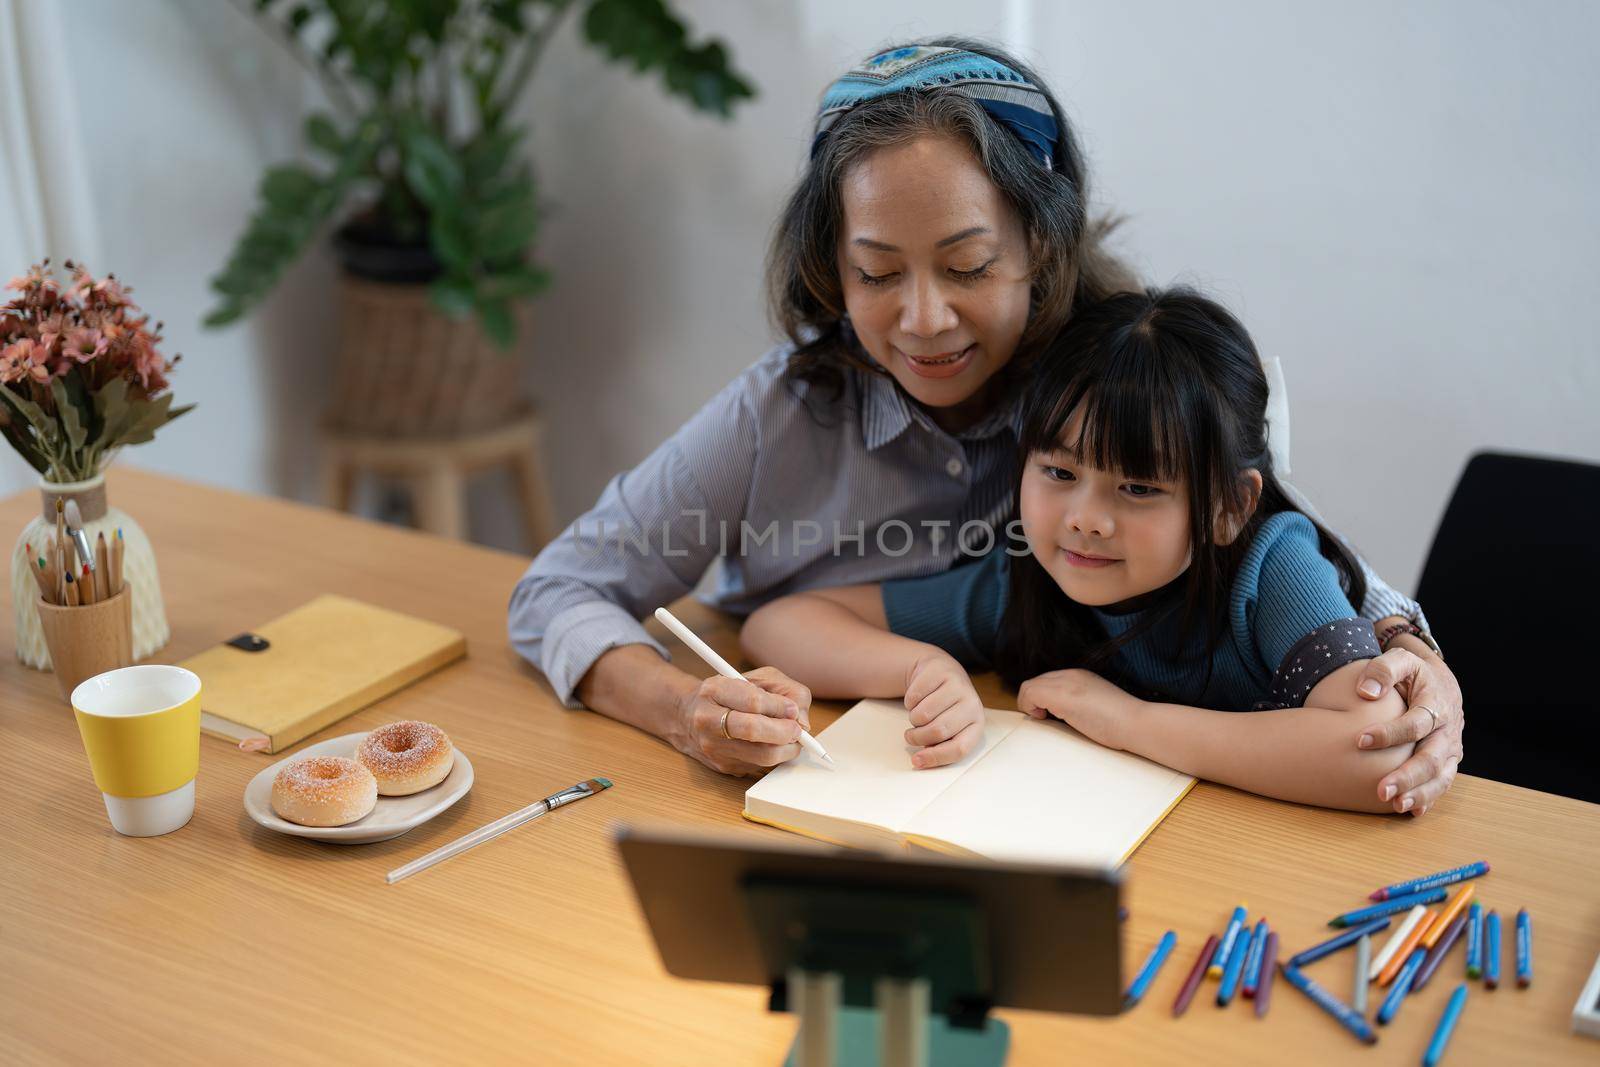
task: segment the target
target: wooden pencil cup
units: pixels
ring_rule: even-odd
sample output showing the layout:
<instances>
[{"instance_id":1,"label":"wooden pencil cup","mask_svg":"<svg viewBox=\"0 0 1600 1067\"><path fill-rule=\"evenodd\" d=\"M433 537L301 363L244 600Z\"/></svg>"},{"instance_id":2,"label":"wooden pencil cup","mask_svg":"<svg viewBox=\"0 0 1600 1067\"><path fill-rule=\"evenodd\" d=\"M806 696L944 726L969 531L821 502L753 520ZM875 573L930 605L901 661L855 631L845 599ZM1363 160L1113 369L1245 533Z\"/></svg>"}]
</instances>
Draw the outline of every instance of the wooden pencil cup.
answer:
<instances>
[{"instance_id":1,"label":"wooden pencil cup","mask_svg":"<svg viewBox=\"0 0 1600 1067\"><path fill-rule=\"evenodd\" d=\"M132 637L131 587L125 586L121 591L105 600L86 606L58 606L40 599L37 608L62 697L70 703L72 691L82 682L101 673L133 664Z\"/></svg>"}]
</instances>

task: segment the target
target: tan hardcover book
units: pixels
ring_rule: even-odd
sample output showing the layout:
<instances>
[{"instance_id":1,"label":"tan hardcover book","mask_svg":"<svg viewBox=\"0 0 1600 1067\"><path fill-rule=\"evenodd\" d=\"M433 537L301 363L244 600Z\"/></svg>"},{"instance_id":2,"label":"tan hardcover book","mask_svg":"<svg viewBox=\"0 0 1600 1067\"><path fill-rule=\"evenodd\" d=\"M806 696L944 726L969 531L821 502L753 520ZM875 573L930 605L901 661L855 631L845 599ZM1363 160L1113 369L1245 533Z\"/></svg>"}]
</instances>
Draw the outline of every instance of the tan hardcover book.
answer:
<instances>
[{"instance_id":1,"label":"tan hardcover book","mask_svg":"<svg viewBox=\"0 0 1600 1067\"><path fill-rule=\"evenodd\" d=\"M1121 864L1194 785L1194 778L1131 754L1104 748L1056 720L1040 721L1014 711L988 709L982 746L956 764L930 770L913 770L909 758L914 748L906 744L907 712L898 704L869 699L856 704L818 737L835 763L831 767L806 753L773 771L746 792L744 818L837 844L877 849L919 847L946 853L1008 861L1112 867Z\"/></svg>"},{"instance_id":2,"label":"tan hardcover book","mask_svg":"<svg viewBox=\"0 0 1600 1067\"><path fill-rule=\"evenodd\" d=\"M198 675L202 683L201 731L236 741L266 740L265 752L277 752L467 654L464 636L447 627L337 595L325 595L252 631L267 644L257 652L229 643L218 645L179 664Z\"/></svg>"}]
</instances>

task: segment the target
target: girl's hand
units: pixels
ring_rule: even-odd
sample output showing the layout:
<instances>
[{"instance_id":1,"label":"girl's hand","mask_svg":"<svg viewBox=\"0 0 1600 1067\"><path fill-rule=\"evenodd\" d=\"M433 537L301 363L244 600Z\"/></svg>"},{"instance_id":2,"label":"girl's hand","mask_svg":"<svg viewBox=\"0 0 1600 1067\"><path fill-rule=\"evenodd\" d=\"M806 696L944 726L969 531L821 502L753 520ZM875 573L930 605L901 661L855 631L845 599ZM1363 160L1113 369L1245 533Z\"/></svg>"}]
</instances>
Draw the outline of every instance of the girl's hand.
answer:
<instances>
[{"instance_id":1,"label":"girl's hand","mask_svg":"<svg viewBox=\"0 0 1600 1067\"><path fill-rule=\"evenodd\" d=\"M983 736L984 709L967 673L954 659L940 651L918 659L907 674L904 700L913 727L905 732L906 743L922 747L911 758L913 768L925 769L954 763L977 748Z\"/></svg>"},{"instance_id":2,"label":"girl's hand","mask_svg":"<svg viewBox=\"0 0 1600 1067\"><path fill-rule=\"evenodd\" d=\"M1118 750L1126 748L1131 718L1140 702L1110 682L1089 670L1069 669L1045 673L1023 683L1018 692L1018 710L1038 719L1054 715L1090 739L1106 747Z\"/></svg>"}]
</instances>

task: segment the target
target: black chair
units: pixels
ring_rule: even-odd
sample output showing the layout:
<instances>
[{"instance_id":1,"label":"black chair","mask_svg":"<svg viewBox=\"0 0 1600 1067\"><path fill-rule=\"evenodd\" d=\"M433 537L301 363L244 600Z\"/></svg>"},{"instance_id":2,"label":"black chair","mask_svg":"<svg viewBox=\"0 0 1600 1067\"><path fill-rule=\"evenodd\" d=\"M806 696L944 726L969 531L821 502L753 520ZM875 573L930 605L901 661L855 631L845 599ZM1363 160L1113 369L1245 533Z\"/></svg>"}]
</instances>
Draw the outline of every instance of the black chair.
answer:
<instances>
[{"instance_id":1,"label":"black chair","mask_svg":"<svg viewBox=\"0 0 1600 1067\"><path fill-rule=\"evenodd\" d=\"M1461 686L1467 726L1461 772L1600 803L1600 635L1600 466L1571 461L1485 452L1470 459L1446 509L1427 558L1418 593L1433 632Z\"/></svg>"}]
</instances>

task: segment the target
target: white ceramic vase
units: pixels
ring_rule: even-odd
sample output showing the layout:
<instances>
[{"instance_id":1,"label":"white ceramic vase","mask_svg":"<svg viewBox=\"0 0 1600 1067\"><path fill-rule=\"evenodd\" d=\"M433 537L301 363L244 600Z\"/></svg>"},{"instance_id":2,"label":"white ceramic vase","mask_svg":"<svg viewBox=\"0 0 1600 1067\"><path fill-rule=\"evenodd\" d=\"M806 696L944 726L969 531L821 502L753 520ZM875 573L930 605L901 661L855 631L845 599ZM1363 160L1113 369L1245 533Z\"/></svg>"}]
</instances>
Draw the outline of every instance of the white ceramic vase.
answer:
<instances>
[{"instance_id":1,"label":"white ceramic vase","mask_svg":"<svg viewBox=\"0 0 1600 1067\"><path fill-rule=\"evenodd\" d=\"M120 527L124 541L123 577L132 594L132 650L135 661L146 658L167 643L170 633L163 605L155 559L149 540L136 522L122 510L107 505L105 478L104 473L88 481L58 484L40 479L41 510L21 531L13 551L11 583L18 658L29 667L48 671L52 666L37 609L38 588L30 570L29 546L36 561L54 536L54 501L58 498L78 501L91 547L102 532L110 544Z\"/></svg>"}]
</instances>

